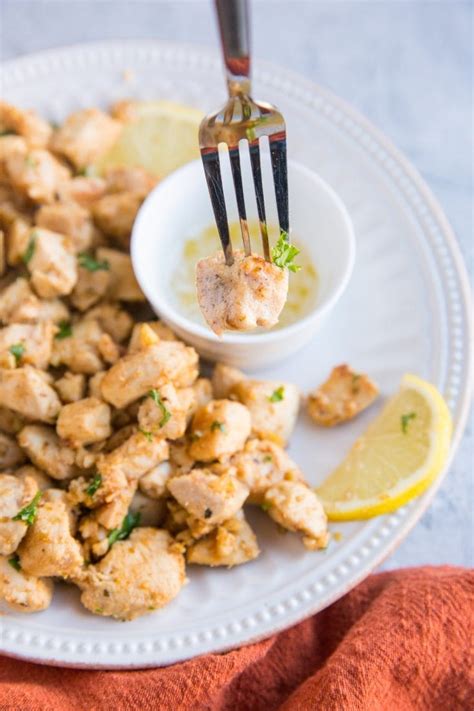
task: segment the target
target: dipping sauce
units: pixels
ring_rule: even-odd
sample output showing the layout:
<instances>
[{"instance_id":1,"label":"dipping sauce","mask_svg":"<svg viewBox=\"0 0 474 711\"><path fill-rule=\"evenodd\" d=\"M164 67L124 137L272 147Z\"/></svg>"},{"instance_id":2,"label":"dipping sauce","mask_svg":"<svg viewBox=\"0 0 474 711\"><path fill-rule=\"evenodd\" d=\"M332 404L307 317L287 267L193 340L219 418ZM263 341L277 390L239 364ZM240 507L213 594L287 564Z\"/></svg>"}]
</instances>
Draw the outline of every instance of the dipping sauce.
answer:
<instances>
[{"instance_id":1,"label":"dipping sauce","mask_svg":"<svg viewBox=\"0 0 474 711\"><path fill-rule=\"evenodd\" d=\"M198 234L185 241L180 261L171 278L171 287L176 307L182 315L199 324L206 325L197 301L195 278L195 266L200 259L213 254L221 247L216 225L211 225ZM269 330L273 330L287 326L297 321L309 313L316 303L318 288L318 277L316 269L307 251L292 232L291 241L300 251L295 260L302 268L296 273L289 273L289 288L287 301L280 316L279 323ZM262 249L258 221L248 221L252 245L257 253L261 253ZM242 249L241 231L239 222L230 223L231 240L234 249ZM268 225L270 244L275 244L279 237L279 229L277 225Z\"/></svg>"}]
</instances>

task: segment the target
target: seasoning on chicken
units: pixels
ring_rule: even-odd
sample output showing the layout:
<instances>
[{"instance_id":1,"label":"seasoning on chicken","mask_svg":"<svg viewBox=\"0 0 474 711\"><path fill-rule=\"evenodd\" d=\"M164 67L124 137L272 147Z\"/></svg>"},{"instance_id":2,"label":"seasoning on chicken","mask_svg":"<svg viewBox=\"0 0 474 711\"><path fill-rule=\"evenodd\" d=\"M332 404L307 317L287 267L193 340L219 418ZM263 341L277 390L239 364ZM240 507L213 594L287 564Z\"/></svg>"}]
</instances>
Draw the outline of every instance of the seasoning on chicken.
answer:
<instances>
[{"instance_id":1,"label":"seasoning on chicken","mask_svg":"<svg viewBox=\"0 0 474 711\"><path fill-rule=\"evenodd\" d=\"M215 399L222 399L229 398L230 395L234 386L241 381L245 380L245 376L243 372L235 368L228 366L223 363L217 363L213 370L212 379L212 384L213 394Z\"/></svg>"},{"instance_id":2,"label":"seasoning on chicken","mask_svg":"<svg viewBox=\"0 0 474 711\"><path fill-rule=\"evenodd\" d=\"M20 445L25 451L31 460L37 467L45 472L54 479L62 480L71 478L76 475L75 458L74 451L66 443L61 441L54 430L49 427L41 425L27 425L21 431L18 436L18 441Z\"/></svg>"},{"instance_id":3,"label":"seasoning on chicken","mask_svg":"<svg viewBox=\"0 0 474 711\"><path fill-rule=\"evenodd\" d=\"M230 464L236 468L236 476L250 489L248 503L261 504L265 493L270 487L284 479L298 480L303 481L303 477L297 466L282 448L273 442L267 440L249 439L243 449L232 456Z\"/></svg>"},{"instance_id":4,"label":"seasoning on chicken","mask_svg":"<svg viewBox=\"0 0 474 711\"><path fill-rule=\"evenodd\" d=\"M23 481L28 477L32 478L36 483L37 487L40 491L44 491L53 487L54 483L52 479L49 476L39 469L31 465L25 465L15 471L15 477Z\"/></svg>"},{"instance_id":5,"label":"seasoning on chicken","mask_svg":"<svg viewBox=\"0 0 474 711\"><path fill-rule=\"evenodd\" d=\"M56 392L45 380L43 371L37 370L31 366L27 365L10 370L0 368L0 405L16 412L28 419L46 422L53 422L60 410L61 404Z\"/></svg>"},{"instance_id":6,"label":"seasoning on chicken","mask_svg":"<svg viewBox=\"0 0 474 711\"><path fill-rule=\"evenodd\" d=\"M0 133L11 131L13 133L23 137L28 144L33 147L44 147L48 144L52 131L51 125L39 116L35 111L29 110L24 110L0 100Z\"/></svg>"},{"instance_id":7,"label":"seasoning on chicken","mask_svg":"<svg viewBox=\"0 0 474 711\"><path fill-rule=\"evenodd\" d=\"M248 495L248 488L234 476L231 472L218 476L205 469L194 469L188 474L171 478L168 484L168 489L173 496L189 514L211 525L217 525L234 516L241 508Z\"/></svg>"},{"instance_id":8,"label":"seasoning on chicken","mask_svg":"<svg viewBox=\"0 0 474 711\"><path fill-rule=\"evenodd\" d=\"M329 539L327 527L327 518L321 503L313 490L303 483L296 481L280 481L265 492L263 505L270 516L285 529L303 534L303 543L310 551L326 547Z\"/></svg>"},{"instance_id":9,"label":"seasoning on chicken","mask_svg":"<svg viewBox=\"0 0 474 711\"><path fill-rule=\"evenodd\" d=\"M228 456L241 449L250 434L251 422L248 410L239 403L228 400L212 400L206 405L198 409L192 420L191 431L191 444L189 448L190 455L196 460L208 462Z\"/></svg>"},{"instance_id":10,"label":"seasoning on chicken","mask_svg":"<svg viewBox=\"0 0 474 711\"><path fill-rule=\"evenodd\" d=\"M26 533L28 527L26 522L20 518L15 518L24 507L30 504L37 492L37 484L33 478L28 477L23 480L11 475L5 474L0 474L0 555L9 555L15 551Z\"/></svg>"},{"instance_id":11,"label":"seasoning on chicken","mask_svg":"<svg viewBox=\"0 0 474 711\"><path fill-rule=\"evenodd\" d=\"M171 342L161 341L143 350L126 355L110 368L103 379L101 388L104 399L117 407L125 407L144 395L153 388L159 388L168 382L172 382L176 387L186 387L192 385L197 376L197 353L191 348L187 347L181 342Z\"/></svg>"},{"instance_id":12,"label":"seasoning on chicken","mask_svg":"<svg viewBox=\"0 0 474 711\"><path fill-rule=\"evenodd\" d=\"M76 168L83 168L93 164L114 144L122 130L122 124L98 109L92 108L78 111L70 115L59 129L55 131L50 143L52 150L63 155L74 164Z\"/></svg>"},{"instance_id":13,"label":"seasoning on chicken","mask_svg":"<svg viewBox=\"0 0 474 711\"><path fill-rule=\"evenodd\" d=\"M99 442L108 438L112 432L110 423L111 413L110 406L96 398L90 397L63 406L59 414L56 426L57 434L64 440L68 442L74 447Z\"/></svg>"},{"instance_id":14,"label":"seasoning on chicken","mask_svg":"<svg viewBox=\"0 0 474 711\"><path fill-rule=\"evenodd\" d=\"M94 227L88 210L76 204L55 203L48 205L43 205L38 211L35 216L35 222L38 227L46 228L51 231L65 235L71 238L73 251L77 253L86 250L90 248L94 238Z\"/></svg>"},{"instance_id":15,"label":"seasoning on chicken","mask_svg":"<svg viewBox=\"0 0 474 711\"><path fill-rule=\"evenodd\" d=\"M35 228L30 235L28 246L25 251L22 258L31 274L31 281L32 285L39 296L46 299L51 299L57 296L70 294L77 281L77 265L70 238L60 234L41 228Z\"/></svg>"},{"instance_id":16,"label":"seasoning on chicken","mask_svg":"<svg viewBox=\"0 0 474 711\"><path fill-rule=\"evenodd\" d=\"M86 380L84 374L76 374L66 371L63 376L54 382L54 387L58 393L63 403L69 403L76 402L84 397L86 384Z\"/></svg>"},{"instance_id":17,"label":"seasoning on chicken","mask_svg":"<svg viewBox=\"0 0 474 711\"><path fill-rule=\"evenodd\" d=\"M0 430L0 471L4 471L18 466L23 463L25 459L25 455L14 438L3 432Z\"/></svg>"},{"instance_id":18,"label":"seasoning on chicken","mask_svg":"<svg viewBox=\"0 0 474 711\"><path fill-rule=\"evenodd\" d=\"M243 252L235 251L233 266L227 266L222 252L199 261L196 267L196 281L198 302L205 319L214 332L220 336L225 330L249 331L259 326L269 328L275 325L286 301L288 290L288 271L266 261L258 255L245 256Z\"/></svg>"},{"instance_id":19,"label":"seasoning on chicken","mask_svg":"<svg viewBox=\"0 0 474 711\"><path fill-rule=\"evenodd\" d=\"M66 305L58 299L44 300L37 297L32 290L28 281L24 277L19 277L0 293L0 320L7 324L30 323L36 323L44 321L51 321L55 323L68 320L69 316L69 311Z\"/></svg>"},{"instance_id":20,"label":"seasoning on chicken","mask_svg":"<svg viewBox=\"0 0 474 711\"><path fill-rule=\"evenodd\" d=\"M52 203L61 184L69 178L71 172L63 165L47 150L36 148L30 150L25 154L18 152L13 153L6 158L5 167L7 177L16 193L36 203Z\"/></svg>"},{"instance_id":21,"label":"seasoning on chicken","mask_svg":"<svg viewBox=\"0 0 474 711\"><path fill-rule=\"evenodd\" d=\"M0 556L0 600L4 600L9 606L18 611L27 613L40 611L48 608L52 600L54 585L52 581L47 579L33 576L27 574L21 569L21 565L16 555L12 556Z\"/></svg>"},{"instance_id":22,"label":"seasoning on chicken","mask_svg":"<svg viewBox=\"0 0 474 711\"><path fill-rule=\"evenodd\" d=\"M132 268L131 259L129 255L114 249L103 247L99 247L96 252L96 257L98 261L109 264L110 284L107 294L108 299L114 301L144 301L145 299L136 279Z\"/></svg>"},{"instance_id":23,"label":"seasoning on chicken","mask_svg":"<svg viewBox=\"0 0 474 711\"><path fill-rule=\"evenodd\" d=\"M371 381L367 375L356 372L347 365L340 365L333 369L328 379L313 393L308 396L307 408L310 416L319 426L331 427L351 419L371 405L378 395L378 387Z\"/></svg>"},{"instance_id":24,"label":"seasoning on chicken","mask_svg":"<svg viewBox=\"0 0 474 711\"><path fill-rule=\"evenodd\" d=\"M52 351L53 339L56 332L56 328L51 321L48 321L35 324L27 324L13 323L6 327L0 330L0 352L9 351L15 356L16 363L24 365L28 364L44 370L48 367Z\"/></svg>"},{"instance_id":25,"label":"seasoning on chicken","mask_svg":"<svg viewBox=\"0 0 474 711\"><path fill-rule=\"evenodd\" d=\"M40 502L35 520L31 525L18 549L18 553L22 570L29 575L49 577L60 577L69 578L76 574L84 563L80 543L73 537L75 522L72 513L67 504L66 492L61 491L59 496L53 501Z\"/></svg>"},{"instance_id":26,"label":"seasoning on chicken","mask_svg":"<svg viewBox=\"0 0 474 711\"><path fill-rule=\"evenodd\" d=\"M84 606L96 614L113 617L124 620L131 620L139 616L161 608L173 600L186 582L184 558L179 547L167 531L153 528L138 528L133 531L128 539L114 543L107 555L97 564L89 566L78 582L82 590L81 601Z\"/></svg>"},{"instance_id":27,"label":"seasoning on chicken","mask_svg":"<svg viewBox=\"0 0 474 711\"><path fill-rule=\"evenodd\" d=\"M231 388L231 397L234 397L247 407L250 413L252 422L252 435L264 439L270 439L283 446L287 444L295 425L300 403L300 394L296 385L286 382L249 380L245 379L239 382Z\"/></svg>"},{"instance_id":28,"label":"seasoning on chicken","mask_svg":"<svg viewBox=\"0 0 474 711\"><path fill-rule=\"evenodd\" d=\"M112 238L122 247L128 247L133 224L137 213L145 197L142 193L129 191L117 193L108 194L99 199L92 207L92 213L96 224L104 233Z\"/></svg>"},{"instance_id":29,"label":"seasoning on chicken","mask_svg":"<svg viewBox=\"0 0 474 711\"><path fill-rule=\"evenodd\" d=\"M100 340L103 332L98 323L93 319L84 319L73 324L66 322L61 324L62 328L54 340L51 365L56 366L64 365L74 373L82 373L88 375L92 375L103 369L104 365L99 349Z\"/></svg>"},{"instance_id":30,"label":"seasoning on chicken","mask_svg":"<svg viewBox=\"0 0 474 711\"><path fill-rule=\"evenodd\" d=\"M169 461L164 461L139 478L138 484L140 491L150 498L156 499L160 499L165 496L167 489L167 484L171 474L171 467Z\"/></svg>"},{"instance_id":31,"label":"seasoning on chicken","mask_svg":"<svg viewBox=\"0 0 474 711\"><path fill-rule=\"evenodd\" d=\"M133 326L133 320L128 312L120 308L120 305L116 303L102 302L85 313L83 318L89 320L95 320L104 332L109 334L113 338L116 343L121 343L129 336Z\"/></svg>"},{"instance_id":32,"label":"seasoning on chicken","mask_svg":"<svg viewBox=\"0 0 474 711\"><path fill-rule=\"evenodd\" d=\"M196 400L193 388L176 389L171 383L163 386L160 390L152 388L138 409L138 421L141 431L145 436L149 433L156 434L171 440L178 439L184 435L189 419L189 412L195 406Z\"/></svg>"},{"instance_id":33,"label":"seasoning on chicken","mask_svg":"<svg viewBox=\"0 0 474 711\"><path fill-rule=\"evenodd\" d=\"M235 517L225 521L209 534L199 540L192 543L187 550L187 562L193 564L214 566L225 566L229 568L238 565L254 560L260 553L256 537L250 526L243 517Z\"/></svg>"}]
</instances>

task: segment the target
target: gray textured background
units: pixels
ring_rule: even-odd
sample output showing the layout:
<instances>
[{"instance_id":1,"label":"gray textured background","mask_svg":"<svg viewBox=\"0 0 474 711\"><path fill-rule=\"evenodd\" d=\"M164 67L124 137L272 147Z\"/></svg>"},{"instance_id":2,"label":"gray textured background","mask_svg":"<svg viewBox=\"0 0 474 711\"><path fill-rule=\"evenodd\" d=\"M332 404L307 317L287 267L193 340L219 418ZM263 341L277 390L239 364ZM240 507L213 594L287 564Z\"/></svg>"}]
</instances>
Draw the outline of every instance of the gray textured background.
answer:
<instances>
[{"instance_id":1,"label":"gray textured background","mask_svg":"<svg viewBox=\"0 0 474 711\"><path fill-rule=\"evenodd\" d=\"M472 181L473 173L473 3L450 0L431 2L416 0L369 1L253 0L254 56L284 65L333 90L370 118L415 164L445 209L472 274L473 236ZM123 38L151 38L217 45L217 37L209 0L136 0L0 0L0 54L3 60L37 50L79 42ZM431 507L411 534L385 564L386 568L411 565L447 563L472 566L474 562L474 500L472 418L449 474Z\"/></svg>"}]
</instances>

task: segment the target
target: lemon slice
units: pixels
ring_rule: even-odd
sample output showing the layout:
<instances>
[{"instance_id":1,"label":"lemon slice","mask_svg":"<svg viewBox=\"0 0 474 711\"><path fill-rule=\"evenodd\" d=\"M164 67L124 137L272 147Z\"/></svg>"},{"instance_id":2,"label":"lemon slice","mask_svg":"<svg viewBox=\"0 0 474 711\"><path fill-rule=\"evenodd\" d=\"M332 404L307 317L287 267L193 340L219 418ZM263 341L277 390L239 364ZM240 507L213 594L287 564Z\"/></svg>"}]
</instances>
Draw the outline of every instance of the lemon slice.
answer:
<instances>
[{"instance_id":1,"label":"lemon slice","mask_svg":"<svg viewBox=\"0 0 474 711\"><path fill-rule=\"evenodd\" d=\"M199 157L198 130L203 114L197 109L167 101L156 101L130 102L133 107L131 119L126 124L116 143L112 147L97 163L96 168L99 174L112 167L127 166L133 167L141 166L157 177L162 178L184 164Z\"/></svg>"},{"instance_id":2,"label":"lemon slice","mask_svg":"<svg viewBox=\"0 0 474 711\"><path fill-rule=\"evenodd\" d=\"M403 377L399 392L388 402L383 410L353 446L344 460L317 490L329 519L334 520L363 519L395 510L423 492L433 481L442 469L448 456L452 426L451 416L443 397L433 385L413 375L408 374Z\"/></svg>"}]
</instances>

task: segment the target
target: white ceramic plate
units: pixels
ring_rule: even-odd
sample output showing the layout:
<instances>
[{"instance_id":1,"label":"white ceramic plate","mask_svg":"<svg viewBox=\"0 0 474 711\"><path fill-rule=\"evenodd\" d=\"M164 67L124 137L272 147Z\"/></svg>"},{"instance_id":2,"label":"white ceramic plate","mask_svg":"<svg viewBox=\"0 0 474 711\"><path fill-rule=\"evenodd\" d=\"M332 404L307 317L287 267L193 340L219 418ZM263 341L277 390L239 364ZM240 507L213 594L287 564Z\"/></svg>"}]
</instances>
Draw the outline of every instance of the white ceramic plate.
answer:
<instances>
[{"instance_id":1,"label":"white ceramic plate","mask_svg":"<svg viewBox=\"0 0 474 711\"><path fill-rule=\"evenodd\" d=\"M319 383L333 365L346 361L370 374L380 385L383 395L394 392L403 373L410 370L435 383L446 396L455 421L453 451L459 442L465 422L470 392L470 326L468 281L455 240L442 212L418 174L378 131L338 98L292 74L260 64L255 73L255 95L279 105L287 119L290 156L316 170L340 194L354 221L358 255L349 288L312 344L288 362L264 372L264 377L293 380L305 391ZM357 584L397 546L426 509L436 490L436 484L426 494L394 514L359 523L333 524L330 528L342 532L342 541L332 542L327 552L307 553L295 535L278 535L273 524L260 511L250 512L263 553L255 562L231 570L189 569L190 583L165 610L125 624L91 615L80 606L76 588L58 585L50 610L30 616L9 613L1 618L1 648L5 653L45 663L74 666L124 668L164 665L200 654L229 649L272 634L327 606ZM223 101L224 83L218 57L198 48L147 42L118 42L56 50L16 60L3 66L2 88L6 99L24 106L32 106L53 120L62 119L69 111L85 106L103 105L130 95L146 98L165 97L213 110ZM373 416L374 409L351 424L328 432L315 429L302 415L289 451L314 485L322 480ZM124 70L133 72L133 81L124 82Z\"/></svg>"}]
</instances>

